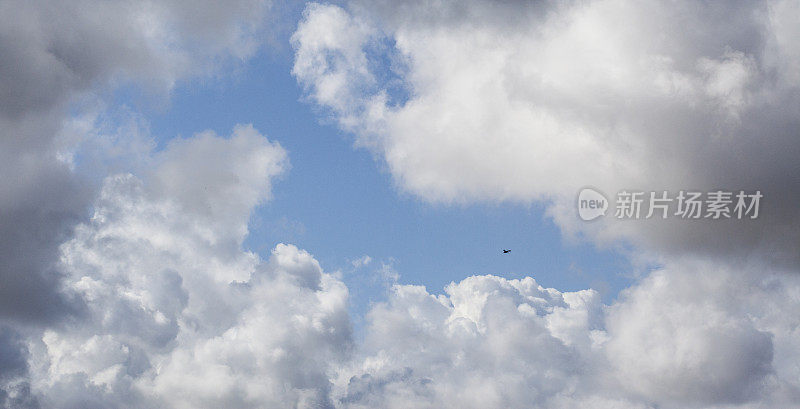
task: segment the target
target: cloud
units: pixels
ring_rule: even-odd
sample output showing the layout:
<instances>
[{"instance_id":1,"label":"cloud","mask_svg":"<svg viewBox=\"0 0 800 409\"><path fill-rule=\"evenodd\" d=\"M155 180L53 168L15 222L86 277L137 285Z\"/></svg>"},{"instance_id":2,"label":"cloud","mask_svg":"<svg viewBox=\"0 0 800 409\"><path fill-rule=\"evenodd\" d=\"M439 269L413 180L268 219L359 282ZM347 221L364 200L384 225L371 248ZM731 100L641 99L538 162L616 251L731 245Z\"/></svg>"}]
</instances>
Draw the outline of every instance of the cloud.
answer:
<instances>
[{"instance_id":1,"label":"cloud","mask_svg":"<svg viewBox=\"0 0 800 409\"><path fill-rule=\"evenodd\" d=\"M4 326L0 330L0 408L38 408L38 402L30 391L30 385L27 379L29 367L28 363L29 355L23 336L12 328Z\"/></svg>"},{"instance_id":2,"label":"cloud","mask_svg":"<svg viewBox=\"0 0 800 409\"><path fill-rule=\"evenodd\" d=\"M86 218L96 188L91 182L75 175L62 154L70 148L57 139L71 113L93 108L86 102L122 84L135 83L147 92L164 95L180 80L212 73L222 65L245 59L257 50L255 35L259 32L268 4L258 1L231 2L222 7L212 3L101 1L53 2L12 1L0 3L0 53L5 57L0 72L0 173L6 175L0 183L0 229L4 232L0 245L3 262L0 268L0 318L38 325L51 324L68 316L80 315L83 307L80 300L63 291L60 284L61 273L55 269L59 244L68 239L75 225Z\"/></svg>"},{"instance_id":3,"label":"cloud","mask_svg":"<svg viewBox=\"0 0 800 409\"><path fill-rule=\"evenodd\" d=\"M800 215L796 205L800 192L790 179L797 171L798 140L794 137L800 105L796 45L787 40L794 30L796 2L732 3L722 7L685 2L615 2L364 2L355 0L344 6L310 4L292 39L296 52L293 73L310 101L320 107L361 145L380 155L400 188L431 202L542 202L566 234L582 236L600 245L629 242L635 261L656 262L662 267L645 275L608 307L601 305L592 291L568 293L523 286L521 282L493 277L472 277L447 288L444 295L433 295L421 287L397 286L387 302L372 309L366 343L358 361L337 382L342 407L770 407L796 404L799 398L792 351L797 344L795 320ZM580 222L576 216L575 197L587 185L613 196L619 190L760 190L765 196L760 219L748 223L669 220Z\"/></svg>"},{"instance_id":4,"label":"cloud","mask_svg":"<svg viewBox=\"0 0 800 409\"><path fill-rule=\"evenodd\" d=\"M435 295L418 286L395 285L386 302L371 309L365 343L349 367L340 372L336 385L341 407L431 408L538 407L643 408L730 407L772 407L790 405L798 399L797 368L792 364L795 347L800 339L794 329L798 321L786 312L796 308L798 283L795 276L726 270L709 263L687 262L657 272L625 291L618 302L604 307L595 291L562 292L540 286L531 278L512 280L491 276L474 276L448 286L443 295Z\"/></svg>"},{"instance_id":5,"label":"cloud","mask_svg":"<svg viewBox=\"0 0 800 409\"><path fill-rule=\"evenodd\" d=\"M161 153L136 140L116 145L137 162L130 172L109 174L95 194L90 183L76 176L55 135L61 132L99 132L77 118L64 130L68 107L80 97L128 81L163 92L182 79L209 73L223 60L251 55L263 8L246 2L225 4L86 2L43 6L21 2L1 4L0 47L13 63L0 66L1 170L16 177L0 180L1 258L0 407L95 408L136 407L461 408L616 408L787 407L799 402L800 284L796 269L798 191L794 187L800 51L796 44L796 3L698 5L694 3L542 2L352 2L347 8L310 3L292 40L297 52L293 72L312 102L323 107L358 143L380 153L400 186L430 201L544 201L565 232L579 232L600 243L625 238L662 259L663 267L645 276L607 307L593 289L570 292L541 287L533 278L511 280L494 276L473 276L447 286L441 294L401 283L390 264L380 269L391 286L387 301L371 306L362 344L353 341L347 287L304 250L280 243L265 257L242 248L252 211L269 200L272 185L289 167L286 151L249 125L237 125L226 138L209 131L169 142ZM587 184L608 193L620 188L666 189L695 188L761 189L765 194L764 218L751 224L575 223L573 196ZM354 267L370 263L365 255Z\"/></svg>"},{"instance_id":6,"label":"cloud","mask_svg":"<svg viewBox=\"0 0 800 409\"><path fill-rule=\"evenodd\" d=\"M793 69L798 63L797 45L786 40L794 28L786 11L797 7L795 2L738 2L723 7L685 2L632 4L613 1L554 3L482 2L350 2L347 8L311 3L292 40L296 51L293 73L313 103L326 109L342 128L354 134L358 145L367 146L382 157L400 188L433 202L511 201L548 203L548 212L567 234L580 234L603 245L624 239L660 256L690 254L722 260L759 258L776 265L798 265L798 189L790 176L798 172L796 157L800 150L795 133L800 110L800 83ZM647 191L712 190L760 190L765 196L760 219L748 222L652 220L627 223L607 217L600 223L585 224L576 217L575 196L584 186L593 186L612 196L622 189Z\"/></svg>"},{"instance_id":7,"label":"cloud","mask_svg":"<svg viewBox=\"0 0 800 409\"><path fill-rule=\"evenodd\" d=\"M762 292L756 280L737 281L731 271L721 271L713 266L698 266L686 265L681 271L674 267L659 271L623 294L623 301L612 306L607 317L608 338L605 348L611 371L624 388L650 401L694 405L711 405L725 403L740 403L762 398L773 371L773 335L760 325L761 318L749 304L753 295L763 296L771 292Z\"/></svg>"},{"instance_id":8,"label":"cloud","mask_svg":"<svg viewBox=\"0 0 800 409\"><path fill-rule=\"evenodd\" d=\"M596 290L565 292L539 286L533 278L511 280L493 276L474 276L449 285L438 296L419 286L393 284L386 302L374 304L368 315L363 344L353 342L347 305L348 289L335 277L324 272L312 255L291 245L278 244L267 260L240 248L251 210L269 197L270 182L286 168L285 152L249 126L237 126L229 139L206 132L173 143L152 159L157 165L144 175L115 175L107 177L90 222L77 227L75 237L61 247L66 286L86 300L88 319L42 332L9 337L0 351L12 374L5 390L46 407L284 407L395 408L572 407L667 408L744 406L749 407L786 406L800 398L796 357L800 339L793 311L800 305L798 277L745 265L734 271L710 262L676 261L625 291L615 303L604 307ZM210 168L225 187L205 190L203 178L185 179L185 175L200 174ZM217 206L223 196L238 207Z\"/></svg>"},{"instance_id":9,"label":"cloud","mask_svg":"<svg viewBox=\"0 0 800 409\"><path fill-rule=\"evenodd\" d=\"M423 287L395 285L386 304L376 306L368 315L369 326L363 352L365 357L353 371L343 373L345 407L528 407L547 399L578 380L581 370L580 350L590 348L592 342L588 337L597 317L598 295L592 291L565 294L538 286L533 279L509 280L491 276L474 276L446 288L446 295L436 296L428 293Z\"/></svg>"},{"instance_id":10,"label":"cloud","mask_svg":"<svg viewBox=\"0 0 800 409\"><path fill-rule=\"evenodd\" d=\"M227 139L206 131L187 139L173 141L152 159L156 165L144 175L123 174L107 176L90 221L77 226L74 237L61 246L61 267L66 275L63 285L86 301L87 319L29 336L33 365L28 376L32 392L44 407L281 407L331 407L329 372L334 364L345 359L352 346L346 302L348 292L344 284L323 271L312 255L291 245L278 244L266 260L241 248L251 211L270 197L271 181L287 168L286 152L250 126L239 125Z\"/></svg>"},{"instance_id":11,"label":"cloud","mask_svg":"<svg viewBox=\"0 0 800 409\"><path fill-rule=\"evenodd\" d=\"M368 265L372 262L372 258L369 255L365 255L361 257L353 260L351 260L351 263L355 269L359 268L364 267Z\"/></svg>"}]
</instances>

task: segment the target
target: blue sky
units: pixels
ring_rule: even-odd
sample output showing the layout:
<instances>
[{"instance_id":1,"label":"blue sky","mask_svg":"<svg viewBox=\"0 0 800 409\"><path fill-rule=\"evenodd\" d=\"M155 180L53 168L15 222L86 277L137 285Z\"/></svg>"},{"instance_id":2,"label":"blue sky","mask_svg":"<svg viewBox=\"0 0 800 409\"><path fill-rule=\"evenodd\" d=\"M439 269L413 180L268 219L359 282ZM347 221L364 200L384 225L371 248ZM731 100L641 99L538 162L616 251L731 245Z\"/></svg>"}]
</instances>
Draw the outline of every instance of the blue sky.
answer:
<instances>
[{"instance_id":1,"label":"blue sky","mask_svg":"<svg viewBox=\"0 0 800 409\"><path fill-rule=\"evenodd\" d=\"M0 18L0 312L0 408L444 408L643 408L800 407L800 213L798 201L800 95L799 0L710 4L688 0L627 2L596 0L564 3L469 0L353 0L325 3L258 0L142 2L138 0L2 1ZM577 217L576 194L588 185L602 192L756 190L764 195L758 218L599 218L588 222ZM585 242L568 241L561 231L573 232Z\"/></svg>"},{"instance_id":2,"label":"blue sky","mask_svg":"<svg viewBox=\"0 0 800 409\"><path fill-rule=\"evenodd\" d=\"M594 288L602 294L604 302L610 303L619 291L631 283L632 268L627 258L613 249L600 249L589 243L563 240L559 229L543 212L543 206L513 203L430 204L398 189L382 162L366 150L352 147L352 136L342 132L318 109L303 100L302 89L291 75L292 55L289 50L267 48L234 72L233 76L217 80L208 79L180 84L173 92L168 104L155 105L131 93L117 92L118 103L136 107L150 124L150 130L162 147L170 138L183 137L208 129L227 136L235 123L251 123L271 140L278 141L289 153L291 169L276 182L271 201L257 209L252 219L245 247L264 256L279 242L291 243L312 253L327 272L341 271L351 293L351 303L357 325L372 302L384 299L385 282L381 270L385 264L400 276L399 283L422 285L437 294L449 283L473 275L491 274L509 278L534 277L540 285L566 291ZM368 266L357 269L350 262L366 255L373 260ZM510 254L501 254L504 248L513 250Z\"/></svg>"}]
</instances>

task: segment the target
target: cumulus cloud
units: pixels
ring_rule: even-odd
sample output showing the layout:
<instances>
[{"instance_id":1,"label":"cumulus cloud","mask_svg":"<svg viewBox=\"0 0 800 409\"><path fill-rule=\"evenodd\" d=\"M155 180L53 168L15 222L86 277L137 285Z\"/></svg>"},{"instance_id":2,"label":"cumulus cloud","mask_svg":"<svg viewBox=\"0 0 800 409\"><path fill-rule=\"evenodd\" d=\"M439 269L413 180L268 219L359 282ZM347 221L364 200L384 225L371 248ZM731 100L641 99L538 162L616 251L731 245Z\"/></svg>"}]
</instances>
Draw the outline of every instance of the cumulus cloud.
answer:
<instances>
[{"instance_id":1,"label":"cumulus cloud","mask_svg":"<svg viewBox=\"0 0 800 409\"><path fill-rule=\"evenodd\" d=\"M371 306L362 344L353 341L347 287L304 250L282 243L265 256L242 249L252 211L269 200L272 183L289 168L286 151L249 125L237 125L227 138L208 131L170 142L158 153L148 143L130 142L133 171L105 176L97 194L73 173L55 136L63 128L67 109L76 98L129 80L162 92L184 78L207 73L224 60L250 56L265 6L259 3L81 2L48 5L9 1L0 3L0 46L9 63L0 64L0 157L0 170L15 177L0 179L0 279L0 408L131 408L335 408L620 408L791 407L800 402L800 317L800 279L797 273L798 220L795 187L800 52L796 44L796 2L730 4L589 2L353 2L345 7L310 3L292 39L296 52L293 72L312 102L323 107L359 144L380 153L400 186L430 201L544 201L562 228L602 242L624 238L661 259L665 266L644 277L607 306L593 289L570 292L540 286L533 278L471 277L448 285L442 293L401 283L390 265L380 269L391 286L387 301ZM664 189L761 189L765 196L761 219L748 223L576 223L572 206L577 189L590 184L610 194L621 188ZM65 131L93 133L91 120ZM366 267L370 257L353 260L353 268Z\"/></svg>"},{"instance_id":2,"label":"cumulus cloud","mask_svg":"<svg viewBox=\"0 0 800 409\"><path fill-rule=\"evenodd\" d=\"M759 322L762 318L751 306L753 296L766 296L770 291L762 292L756 280L732 281L737 285L731 285L731 273L727 271L716 271L714 266L695 266L689 265L678 271L675 267L659 271L625 293L623 301L612 306L607 318L608 339L606 346L606 354L613 374L627 390L653 402L671 402L684 405L706 405L747 402L761 397L774 370L772 366L774 350L773 337ZM782 380L794 383L790 376Z\"/></svg>"},{"instance_id":3,"label":"cumulus cloud","mask_svg":"<svg viewBox=\"0 0 800 409\"><path fill-rule=\"evenodd\" d=\"M797 24L789 11L798 7L794 1L738 2L722 6L687 2L637 2L599 1L558 3L480 2L356 2L346 8L311 3L293 38L296 54L293 72L313 103L321 106L362 144L380 154L400 187L430 201L507 201L548 203L550 215L569 233L579 233L604 244L622 238L659 254L715 256L723 259L758 257L779 265L798 265L798 188L792 179L798 171L796 157L800 151L795 132L800 111L800 84L793 68L797 65L797 45L787 40ZM594 186L611 196L624 189L650 191L708 190L760 190L765 196L760 220L748 222L652 220L624 224L608 217L600 223L582 224L575 213L575 196L583 186Z\"/></svg>"},{"instance_id":4,"label":"cumulus cloud","mask_svg":"<svg viewBox=\"0 0 800 409\"><path fill-rule=\"evenodd\" d=\"M580 351L592 349L591 331L597 324L599 302L597 293L591 290L565 294L538 286L534 279L508 280L492 276L470 277L447 287L445 295L436 296L428 293L423 287L395 285L387 303L376 307L370 312L368 336L364 346L365 357L358 367L341 375L347 379L341 400L348 407L527 407L544 402L564 389L573 386L583 372Z\"/></svg>"},{"instance_id":5,"label":"cumulus cloud","mask_svg":"<svg viewBox=\"0 0 800 409\"><path fill-rule=\"evenodd\" d=\"M375 307L362 356L339 382L343 405L366 407L764 407L795 405L798 400L794 350L800 213L796 205L800 192L792 178L798 173L796 129L800 111L796 45L787 39L797 30L796 1L728 3L724 6L686 2L501 2L355 1L342 6L310 3L292 39L296 52L293 73L309 99L355 138L355 143L380 155L400 187L430 202L542 202L565 233L581 235L599 244L629 242L635 250L631 257L663 265L627 290L611 306L601 306L591 291L578 293L538 290L553 295L533 304L525 297L536 297L517 282L489 277L474 277L448 287L444 295L436 296L419 287L396 287L387 304ZM610 196L621 190L759 190L765 195L759 220L728 222L665 220L579 222L574 200L580 187L594 186Z\"/></svg>"},{"instance_id":6,"label":"cumulus cloud","mask_svg":"<svg viewBox=\"0 0 800 409\"><path fill-rule=\"evenodd\" d=\"M156 159L164 162L148 176L118 175L107 178L90 223L79 226L75 238L61 246L67 285L85 298L91 319L37 334L7 336L2 343L8 395L47 407L289 407L391 408L578 407L601 408L774 407L790 405L800 397L797 366L798 318L784 313L800 307L797 276L746 269L732 271L707 262L687 261L656 272L624 292L613 305L604 307L596 290L565 292L540 286L530 277L514 281L494 276L473 276L447 286L443 294L432 293L420 286L394 284L386 302L376 304L368 314L364 342L356 346L350 334L346 286L332 275L324 273L312 255L291 245L279 244L267 260L238 248L243 236L219 228L196 213L209 211L192 203L214 200L217 191L196 190L194 200L183 201L182 192L153 189L147 182L169 174L174 151L183 149L196 153L179 157L182 167L215 167L219 173L243 174L266 165L280 170L284 153L249 127L238 127L229 141L207 133L176 143ZM268 189L247 198L268 177L230 186L246 205L255 206L268 196ZM222 151L224 160L204 162L203 146ZM239 149L241 162L225 158L224 152Z\"/></svg>"},{"instance_id":7,"label":"cumulus cloud","mask_svg":"<svg viewBox=\"0 0 800 409\"><path fill-rule=\"evenodd\" d=\"M796 403L798 388L795 352L799 339L796 330L797 320L784 314L797 308L797 279L793 276L724 271L711 264L690 262L657 272L624 292L619 302L604 307L593 289L567 293L539 286L532 278L509 280L492 276L474 276L448 286L442 295L431 294L420 286L395 285L387 302L371 309L366 340L357 359L339 374L337 390L341 407L432 408L538 407L641 408L736 407L780 407Z\"/></svg>"},{"instance_id":8,"label":"cumulus cloud","mask_svg":"<svg viewBox=\"0 0 800 409\"><path fill-rule=\"evenodd\" d=\"M237 126L229 138L221 138L208 131L172 143L152 160L158 164L145 175L119 174L106 178L90 221L77 226L74 237L61 246L61 267L66 275L63 285L86 301L88 318L29 338L32 367L26 372L32 395L45 407L229 407L331 407L329 372L332 365L345 359L351 347L350 326L346 307L347 287L324 271L310 254L291 245L278 244L266 260L241 248L251 210L269 198L271 181L287 168L285 151L249 126ZM25 358L15 367L19 373L27 368Z\"/></svg>"},{"instance_id":9,"label":"cumulus cloud","mask_svg":"<svg viewBox=\"0 0 800 409\"><path fill-rule=\"evenodd\" d=\"M0 172L6 176L0 182L0 229L4 232L0 244L3 261L0 271L0 318L28 323L51 323L68 315L80 315L82 303L62 291L59 272L54 268L60 243L69 238L73 227L85 218L94 193L94 186L74 174L64 159L62 142L53 140L61 131L71 109L93 94L105 92L123 83L134 82L153 93L165 94L181 79L212 73L220 64L246 58L254 53L258 44L254 36L260 29L269 4L259 1L228 2L223 6L213 3L111 1L37 2L8 0L0 2L0 52L3 56L0 73Z\"/></svg>"}]
</instances>

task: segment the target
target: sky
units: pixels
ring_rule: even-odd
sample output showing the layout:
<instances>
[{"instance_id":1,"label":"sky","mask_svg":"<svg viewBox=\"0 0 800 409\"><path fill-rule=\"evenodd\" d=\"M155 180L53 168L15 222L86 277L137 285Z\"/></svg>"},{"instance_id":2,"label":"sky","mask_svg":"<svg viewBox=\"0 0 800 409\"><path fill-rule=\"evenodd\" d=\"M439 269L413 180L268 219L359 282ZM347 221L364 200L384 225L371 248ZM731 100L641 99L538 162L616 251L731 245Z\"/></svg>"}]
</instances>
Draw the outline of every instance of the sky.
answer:
<instances>
[{"instance_id":1,"label":"sky","mask_svg":"<svg viewBox=\"0 0 800 409\"><path fill-rule=\"evenodd\" d=\"M384 166L366 150L352 149L352 138L315 113L313 107L303 101L303 92L291 76L292 55L284 50L266 49L254 57L224 85L190 83L173 89L168 106L147 116L151 132L162 144L174 137L184 137L209 128L223 135L232 123L249 123L280 143L289 153L292 166L274 187L274 197L268 205L257 208L252 217L244 248L264 254L278 243L293 243L315 255L326 270L341 271L351 290L365 296L351 300L362 307L370 301L383 299L381 265L389 265L404 283L423 285L438 293L449 283L473 274L492 274L510 278L520 278L530 275L548 286L569 290L579 290L590 286L602 289L604 298L610 300L629 283L634 271L625 258L611 247L599 248L587 242L562 240L559 228L545 215L542 205L505 203L446 205L425 203L397 189ZM376 262L355 272L351 262L368 256ZM121 95L118 104L136 105L135 97ZM512 249L512 253L504 255L501 249Z\"/></svg>"},{"instance_id":2,"label":"sky","mask_svg":"<svg viewBox=\"0 0 800 409\"><path fill-rule=\"evenodd\" d=\"M227 2L72 1L35 3L0 0L0 232L0 408L766 408L800 406L800 210L800 161L800 50L796 43L800 3L788 0L723 3L586 1L582 2L397 1L285 2L246 0ZM715 191L759 195L758 217L681 217L679 192L700 192L708 209ZM619 217L613 211L626 191L656 192L672 199L665 217ZM589 221L579 209L579 191L609 202L606 214Z\"/></svg>"}]
</instances>

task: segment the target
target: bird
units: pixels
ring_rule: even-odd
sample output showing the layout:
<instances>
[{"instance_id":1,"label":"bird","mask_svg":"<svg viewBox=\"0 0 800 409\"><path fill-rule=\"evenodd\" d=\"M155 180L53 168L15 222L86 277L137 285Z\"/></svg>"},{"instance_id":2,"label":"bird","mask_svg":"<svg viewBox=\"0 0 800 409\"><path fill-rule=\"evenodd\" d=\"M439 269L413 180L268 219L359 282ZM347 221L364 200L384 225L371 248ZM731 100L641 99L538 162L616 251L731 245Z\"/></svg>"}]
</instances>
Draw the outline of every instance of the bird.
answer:
<instances>
[{"instance_id":1,"label":"bird","mask_svg":"<svg viewBox=\"0 0 800 409\"><path fill-rule=\"evenodd\" d=\"M508 249L503 249L502 252L503 250L503 254L509 253L512 251Z\"/></svg>"}]
</instances>

